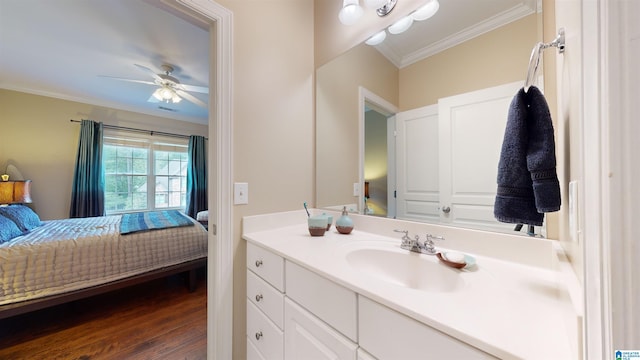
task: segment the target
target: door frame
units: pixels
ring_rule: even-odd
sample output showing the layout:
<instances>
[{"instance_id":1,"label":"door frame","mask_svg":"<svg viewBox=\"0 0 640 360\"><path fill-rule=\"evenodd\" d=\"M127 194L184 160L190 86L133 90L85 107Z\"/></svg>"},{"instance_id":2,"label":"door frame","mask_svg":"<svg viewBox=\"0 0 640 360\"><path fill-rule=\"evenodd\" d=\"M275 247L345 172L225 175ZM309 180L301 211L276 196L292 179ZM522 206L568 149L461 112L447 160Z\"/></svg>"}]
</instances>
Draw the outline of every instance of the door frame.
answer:
<instances>
[{"instance_id":1,"label":"door frame","mask_svg":"<svg viewBox=\"0 0 640 360\"><path fill-rule=\"evenodd\" d=\"M210 67L210 83L214 83L214 91L209 92L209 119L209 134L210 144L208 152L210 174L208 181L209 193L209 209L216 209L213 214L214 226L210 227L208 243L207 290L207 357L211 359L232 359L233 353L233 243L234 235L233 228L232 183L233 135L232 112L233 98L232 94L233 76L233 13L212 0L174 0L182 5L206 17L214 22L209 32L215 35L214 39L210 38L210 57L213 61Z\"/></svg>"},{"instance_id":2,"label":"door frame","mask_svg":"<svg viewBox=\"0 0 640 360\"><path fill-rule=\"evenodd\" d=\"M398 111L397 107L371 91L359 85L358 90L358 110L359 122L358 126L359 148L359 168L358 172L359 180L358 182L361 190L358 195L358 210L363 206L364 180L365 182L364 171L365 147L365 103L369 103L375 106L377 111L390 117L395 115ZM393 182L395 185L395 174L393 174ZM395 162L395 158L390 160ZM395 168L395 163L392 167ZM387 204L388 208L391 205ZM390 177L388 176L388 182Z\"/></svg>"}]
</instances>

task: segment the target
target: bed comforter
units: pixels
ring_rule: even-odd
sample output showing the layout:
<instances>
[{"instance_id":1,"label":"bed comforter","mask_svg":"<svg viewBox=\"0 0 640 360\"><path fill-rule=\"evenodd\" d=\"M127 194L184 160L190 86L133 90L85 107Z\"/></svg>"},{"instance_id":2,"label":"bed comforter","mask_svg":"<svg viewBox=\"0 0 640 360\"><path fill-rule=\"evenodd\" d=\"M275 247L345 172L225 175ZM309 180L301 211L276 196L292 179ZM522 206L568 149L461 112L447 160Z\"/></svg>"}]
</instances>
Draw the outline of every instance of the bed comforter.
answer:
<instances>
[{"instance_id":1,"label":"bed comforter","mask_svg":"<svg viewBox=\"0 0 640 360\"><path fill-rule=\"evenodd\" d=\"M111 216L45 221L43 225L34 229L29 233L0 244L0 305L48 296L98 285L169 266L207 257L207 231L193 219L194 226L190 226L148 231L125 235L119 235L121 215Z\"/></svg>"}]
</instances>

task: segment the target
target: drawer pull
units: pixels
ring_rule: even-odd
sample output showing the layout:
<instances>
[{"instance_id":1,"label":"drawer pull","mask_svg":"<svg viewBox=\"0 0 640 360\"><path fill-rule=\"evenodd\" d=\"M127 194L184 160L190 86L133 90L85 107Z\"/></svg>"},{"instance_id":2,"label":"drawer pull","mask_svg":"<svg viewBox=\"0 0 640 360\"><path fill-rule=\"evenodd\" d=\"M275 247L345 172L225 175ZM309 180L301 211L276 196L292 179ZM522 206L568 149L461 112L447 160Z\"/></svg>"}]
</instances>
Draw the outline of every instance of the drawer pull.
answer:
<instances>
[{"instance_id":1,"label":"drawer pull","mask_svg":"<svg viewBox=\"0 0 640 360\"><path fill-rule=\"evenodd\" d=\"M256 301L259 302L263 299L263 295L261 294L259 294L255 296Z\"/></svg>"},{"instance_id":2,"label":"drawer pull","mask_svg":"<svg viewBox=\"0 0 640 360\"><path fill-rule=\"evenodd\" d=\"M255 265L256 267L260 267L263 263L262 260L256 260Z\"/></svg>"},{"instance_id":3,"label":"drawer pull","mask_svg":"<svg viewBox=\"0 0 640 360\"><path fill-rule=\"evenodd\" d=\"M255 334L256 340L260 340L263 335L261 331L259 332L258 332Z\"/></svg>"}]
</instances>

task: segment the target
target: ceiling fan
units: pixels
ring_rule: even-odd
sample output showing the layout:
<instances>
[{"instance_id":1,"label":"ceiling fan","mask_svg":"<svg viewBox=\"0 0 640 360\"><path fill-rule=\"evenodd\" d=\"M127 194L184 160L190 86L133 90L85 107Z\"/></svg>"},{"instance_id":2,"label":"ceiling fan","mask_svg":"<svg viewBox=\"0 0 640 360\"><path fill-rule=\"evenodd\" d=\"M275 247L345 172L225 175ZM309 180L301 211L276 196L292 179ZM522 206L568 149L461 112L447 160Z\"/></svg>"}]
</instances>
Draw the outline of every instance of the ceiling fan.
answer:
<instances>
[{"instance_id":1,"label":"ceiling fan","mask_svg":"<svg viewBox=\"0 0 640 360\"><path fill-rule=\"evenodd\" d=\"M180 102L183 98L195 104L204 107L208 105L188 92L194 92L208 94L208 88L206 87L183 84L175 77L171 75L174 69L173 66L166 64L161 65L161 69L165 72L157 74L147 67L138 64L134 64L135 66L151 75L155 81L148 81L131 79L114 77L109 77L111 78L124 81L140 83L158 86L148 100L150 102L158 102L160 101L176 103Z\"/></svg>"}]
</instances>

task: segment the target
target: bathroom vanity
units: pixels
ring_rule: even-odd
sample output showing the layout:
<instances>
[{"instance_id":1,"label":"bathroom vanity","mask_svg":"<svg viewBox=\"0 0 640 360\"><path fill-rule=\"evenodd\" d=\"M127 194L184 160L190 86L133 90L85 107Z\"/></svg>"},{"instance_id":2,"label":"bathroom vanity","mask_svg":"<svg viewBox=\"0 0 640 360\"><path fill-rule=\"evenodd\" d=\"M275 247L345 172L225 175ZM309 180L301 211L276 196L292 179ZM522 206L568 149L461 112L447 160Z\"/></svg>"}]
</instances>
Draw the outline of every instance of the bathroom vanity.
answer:
<instances>
[{"instance_id":1,"label":"bathroom vanity","mask_svg":"<svg viewBox=\"0 0 640 360\"><path fill-rule=\"evenodd\" d=\"M562 255L552 241L511 235L499 235L475 231L354 215L355 230L349 235L340 234L333 228L321 237L310 237L307 227L306 212L291 212L245 217L243 221L243 236L247 243L247 359L423 359L427 358L486 359L578 359L579 308L570 300L574 279L563 264ZM445 266L435 256L413 253L401 248L397 228L425 237L425 231L441 231L445 239L436 244L439 249L453 249L471 255L477 264L460 270ZM500 251L488 250L501 245Z\"/></svg>"}]
</instances>

